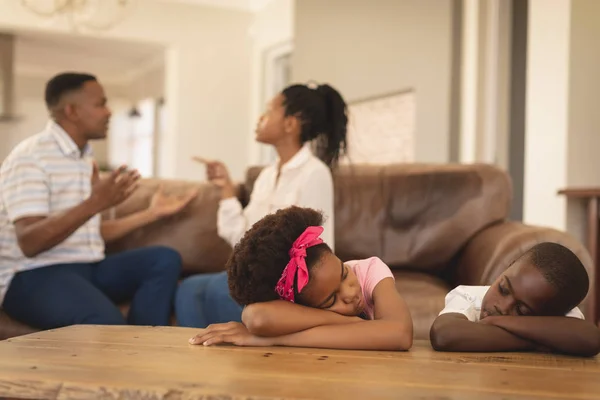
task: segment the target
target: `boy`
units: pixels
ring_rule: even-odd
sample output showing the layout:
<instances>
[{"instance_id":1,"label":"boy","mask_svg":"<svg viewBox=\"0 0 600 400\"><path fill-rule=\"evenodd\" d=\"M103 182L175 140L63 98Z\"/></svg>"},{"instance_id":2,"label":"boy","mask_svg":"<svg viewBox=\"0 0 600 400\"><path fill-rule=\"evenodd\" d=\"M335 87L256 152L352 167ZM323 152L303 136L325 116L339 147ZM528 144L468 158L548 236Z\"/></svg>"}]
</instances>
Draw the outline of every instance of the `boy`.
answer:
<instances>
[{"instance_id":1,"label":"boy","mask_svg":"<svg viewBox=\"0 0 600 400\"><path fill-rule=\"evenodd\" d=\"M593 323L585 321L582 313L576 306L584 299L588 291L589 279L586 270L576 255L563 246L553 243L542 243L535 246L520 257L490 286L459 286L446 295L446 305L432 325L430 337L433 348L439 351L482 352L509 351L546 351L581 356L594 356L600 352L600 330Z\"/></svg>"}]
</instances>

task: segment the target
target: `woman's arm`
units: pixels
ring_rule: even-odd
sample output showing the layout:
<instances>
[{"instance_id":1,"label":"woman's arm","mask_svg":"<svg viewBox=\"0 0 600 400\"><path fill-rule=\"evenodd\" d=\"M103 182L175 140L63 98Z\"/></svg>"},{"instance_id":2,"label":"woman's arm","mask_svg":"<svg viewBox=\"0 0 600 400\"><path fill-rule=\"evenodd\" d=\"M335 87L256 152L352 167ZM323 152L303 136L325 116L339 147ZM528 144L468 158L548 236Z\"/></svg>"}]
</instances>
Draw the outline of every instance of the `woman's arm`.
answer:
<instances>
[{"instance_id":1,"label":"woman's arm","mask_svg":"<svg viewBox=\"0 0 600 400\"><path fill-rule=\"evenodd\" d=\"M240 241L247 229L247 221L241 204L237 198L233 197L220 200L217 216L217 231L218 235L229 243L232 247Z\"/></svg>"},{"instance_id":2,"label":"woman's arm","mask_svg":"<svg viewBox=\"0 0 600 400\"><path fill-rule=\"evenodd\" d=\"M577 356L591 357L600 353L600 329L592 323L578 318L566 317L522 316L496 316L483 319L482 324L503 329L507 332L550 349L552 351Z\"/></svg>"},{"instance_id":3,"label":"woman's arm","mask_svg":"<svg viewBox=\"0 0 600 400\"><path fill-rule=\"evenodd\" d=\"M330 311L307 307L281 300L276 300L270 302L256 303L246 306L243 311L242 316L242 321L250 333L258 336L267 337L272 337L285 335L324 325L334 325L345 324L363 321L358 317L351 317L338 314Z\"/></svg>"},{"instance_id":4,"label":"woman's arm","mask_svg":"<svg viewBox=\"0 0 600 400\"><path fill-rule=\"evenodd\" d=\"M257 193L264 189L266 180L272 171L272 167L269 166L261 171L255 182L253 191L250 195L249 202L244 210L242 205L235 195L235 189L229 179L228 184L224 186L221 194L222 198L219 204L217 215L217 227L218 235L229 243L233 247L241 240L248 228L248 216L258 216L262 218L262 214L258 215L256 210L257 206L255 200Z\"/></svg>"},{"instance_id":5,"label":"woman's arm","mask_svg":"<svg viewBox=\"0 0 600 400\"><path fill-rule=\"evenodd\" d=\"M301 188L299 194L296 206L310 208L323 212L325 219L323 226L325 230L321 236L324 242L335 252L334 227L334 187L331 172L327 167L320 165L321 168L315 169L307 176L305 188Z\"/></svg>"},{"instance_id":6,"label":"woman's arm","mask_svg":"<svg viewBox=\"0 0 600 400\"><path fill-rule=\"evenodd\" d=\"M247 228L247 221L241 204L236 197L236 188L229 174L227 167L222 162L215 160L211 160L197 156L192 159L206 166L206 170L207 180L221 189L221 198L217 214L217 229L218 235L229 243L233 247L241 239Z\"/></svg>"},{"instance_id":7,"label":"woman's arm","mask_svg":"<svg viewBox=\"0 0 600 400\"><path fill-rule=\"evenodd\" d=\"M536 344L496 326L487 324L469 321L465 315L458 313L447 313L437 317L432 326L430 332L430 340L433 348L438 351L461 352L489 352L535 350Z\"/></svg>"}]
</instances>

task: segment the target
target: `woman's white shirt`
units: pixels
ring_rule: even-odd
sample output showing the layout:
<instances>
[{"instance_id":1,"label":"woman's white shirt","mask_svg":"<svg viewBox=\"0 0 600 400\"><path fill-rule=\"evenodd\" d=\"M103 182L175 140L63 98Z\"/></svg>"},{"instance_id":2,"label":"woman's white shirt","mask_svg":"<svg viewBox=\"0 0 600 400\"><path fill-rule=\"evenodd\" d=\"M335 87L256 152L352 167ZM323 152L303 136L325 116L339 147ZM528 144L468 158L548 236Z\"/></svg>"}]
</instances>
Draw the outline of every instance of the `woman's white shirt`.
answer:
<instances>
[{"instance_id":1,"label":"woman's white shirt","mask_svg":"<svg viewBox=\"0 0 600 400\"><path fill-rule=\"evenodd\" d=\"M280 176L277 180L279 160L264 168L257 178L248 205L243 209L241 204L236 197L221 200L218 211L217 220L218 234L233 247L250 227L265 216L279 210L293 205L301 207L309 207L323 212L325 217L324 228L322 239L334 250L334 192L332 175L328 166L315 156L307 144L286 163L282 166Z\"/></svg>"}]
</instances>

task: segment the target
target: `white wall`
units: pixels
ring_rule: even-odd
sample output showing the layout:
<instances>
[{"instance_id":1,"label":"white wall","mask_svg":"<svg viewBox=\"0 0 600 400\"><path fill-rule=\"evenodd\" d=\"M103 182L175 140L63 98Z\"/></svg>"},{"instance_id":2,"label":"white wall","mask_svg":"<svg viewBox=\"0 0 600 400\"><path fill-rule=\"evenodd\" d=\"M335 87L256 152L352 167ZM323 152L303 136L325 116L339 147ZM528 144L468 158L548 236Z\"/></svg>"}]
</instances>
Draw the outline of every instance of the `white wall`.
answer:
<instances>
[{"instance_id":1,"label":"white wall","mask_svg":"<svg viewBox=\"0 0 600 400\"><path fill-rule=\"evenodd\" d=\"M15 82L15 100L16 112L19 117L17 120L4 122L0 122L0 136L2 139L0 142L0 161L4 159L17 144L28 137L37 133L43 130L48 120L48 113L44 101L44 91L46 82L51 76L45 77L27 76L17 75ZM108 158L106 141L97 141L92 144L95 156L99 163L105 163ZM119 102L126 88L110 85L105 85L106 92L109 97Z\"/></svg>"},{"instance_id":2,"label":"white wall","mask_svg":"<svg viewBox=\"0 0 600 400\"><path fill-rule=\"evenodd\" d=\"M526 112L525 165L524 194L524 223L553 227L562 230L566 229L566 203L564 198L557 195L558 190L565 187L567 183L567 162L569 95L569 66L571 19L571 0L530 0L529 5Z\"/></svg>"},{"instance_id":3,"label":"white wall","mask_svg":"<svg viewBox=\"0 0 600 400\"><path fill-rule=\"evenodd\" d=\"M111 31L100 34L117 39L157 42L168 48L165 66L166 83L165 95L168 106L168 132L160 139L159 176L189 179L203 179L203 171L191 161L191 156L195 154L221 159L228 164L234 178L241 178L247 164L247 150L245 146L228 146L226 142L247 143L249 119L251 48L252 41L248 32L253 18L251 13L190 5L181 3L144 2L143 7L137 7L135 14ZM49 21L41 20L24 10L18 2L0 2L0 30L34 29L49 32L70 32L70 27L64 20Z\"/></svg>"},{"instance_id":4,"label":"white wall","mask_svg":"<svg viewBox=\"0 0 600 400\"><path fill-rule=\"evenodd\" d=\"M261 163L263 145L256 143L254 131L259 117L266 107L264 92L264 76L265 72L264 59L265 53L275 47L283 45L291 45L293 38L295 0L272 0L266 6L256 13L251 30L254 42L252 50L252 65L249 138L248 155L250 165Z\"/></svg>"},{"instance_id":5,"label":"white wall","mask_svg":"<svg viewBox=\"0 0 600 400\"><path fill-rule=\"evenodd\" d=\"M416 160L424 162L447 162L449 158L452 47L453 31L453 9L451 0L379 0L375 1L355 0L302 0L297 2L295 21L295 48L293 60L293 78L298 81L316 80L329 83L336 87L349 102L356 100L414 88L416 95Z\"/></svg>"},{"instance_id":6,"label":"white wall","mask_svg":"<svg viewBox=\"0 0 600 400\"><path fill-rule=\"evenodd\" d=\"M157 99L165 96L165 78L164 55L161 55L160 64L158 62L139 72L134 76L127 86L127 96L133 101L137 101L149 98L153 98Z\"/></svg>"},{"instance_id":7,"label":"white wall","mask_svg":"<svg viewBox=\"0 0 600 400\"><path fill-rule=\"evenodd\" d=\"M600 2L593 0L530 0L529 25L528 70L526 129L524 215L524 222L541 225L545 225L568 231L580 239L584 239L585 217L585 205L579 201L568 201L556 193L561 189L572 187L600 187L600 160L597 156L597 150L600 146L600 114L597 109L597 94L600 87L600 79L597 72L600 68L600 50L596 44L600 35L598 20L600 13Z\"/></svg>"},{"instance_id":8,"label":"white wall","mask_svg":"<svg viewBox=\"0 0 600 400\"><path fill-rule=\"evenodd\" d=\"M597 43L600 36L600 2L593 0L573 0L571 13L570 49L569 68L570 72L569 87L568 155L567 185L572 186L600 186L600 159L597 154L600 147L600 113L598 107L598 96L600 92L600 48Z\"/></svg>"},{"instance_id":9,"label":"white wall","mask_svg":"<svg viewBox=\"0 0 600 400\"><path fill-rule=\"evenodd\" d=\"M3 160L10 152L14 146L27 137L41 131L44 127L48 117L48 113L44 104L43 95L44 82L40 79L19 77L16 77L14 84L15 96L15 107L16 113L19 117L17 120L0 122L0 136L2 139L0 142L0 160Z\"/></svg>"},{"instance_id":10,"label":"white wall","mask_svg":"<svg viewBox=\"0 0 600 400\"><path fill-rule=\"evenodd\" d=\"M600 2L593 0L576 0L572 2L571 14L569 104L567 168L567 187L600 187L600 158L597 153L600 148L600 112L598 112L598 94L600 90L600 78L598 74L600 67L600 49L597 44L600 33L600 25L597 20L600 15ZM567 230L581 240L585 240L587 221L586 212L588 206L579 200L567 200Z\"/></svg>"}]
</instances>

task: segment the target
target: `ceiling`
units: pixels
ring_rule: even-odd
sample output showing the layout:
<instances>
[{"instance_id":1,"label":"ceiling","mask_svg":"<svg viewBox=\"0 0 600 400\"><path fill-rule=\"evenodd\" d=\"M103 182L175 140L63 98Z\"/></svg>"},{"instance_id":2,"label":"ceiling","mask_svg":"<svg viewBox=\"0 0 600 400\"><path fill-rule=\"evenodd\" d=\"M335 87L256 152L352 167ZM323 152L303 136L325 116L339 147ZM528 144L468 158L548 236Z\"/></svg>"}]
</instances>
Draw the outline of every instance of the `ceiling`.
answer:
<instances>
[{"instance_id":1,"label":"ceiling","mask_svg":"<svg viewBox=\"0 0 600 400\"><path fill-rule=\"evenodd\" d=\"M84 36L54 35L22 32L16 36L15 72L19 75L40 76L46 77L60 71L75 70L93 73L106 82L118 83L125 82L140 69L140 64L147 67L162 63L164 52L162 47L154 44L127 42L120 40L100 39Z\"/></svg>"},{"instance_id":2,"label":"ceiling","mask_svg":"<svg viewBox=\"0 0 600 400\"><path fill-rule=\"evenodd\" d=\"M77 36L29 32L18 32L16 41L15 68L16 75L36 76L45 78L61 71L72 70L87 71L96 75L104 82L116 84L127 83L135 74L140 72L140 65L145 70L159 66L164 62L164 49L157 44L126 42L121 40L99 39L87 36ZM231 9L252 12L258 11L274 0L155 0L163 2L175 2Z\"/></svg>"},{"instance_id":3,"label":"ceiling","mask_svg":"<svg viewBox=\"0 0 600 400\"><path fill-rule=\"evenodd\" d=\"M245 11L249 11L253 12L258 11L267 5L271 0L160 0L166 2L179 2L193 4L223 8L234 9Z\"/></svg>"}]
</instances>

